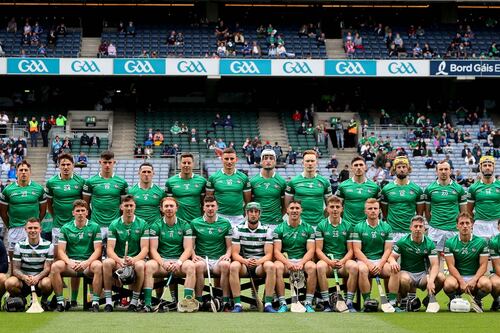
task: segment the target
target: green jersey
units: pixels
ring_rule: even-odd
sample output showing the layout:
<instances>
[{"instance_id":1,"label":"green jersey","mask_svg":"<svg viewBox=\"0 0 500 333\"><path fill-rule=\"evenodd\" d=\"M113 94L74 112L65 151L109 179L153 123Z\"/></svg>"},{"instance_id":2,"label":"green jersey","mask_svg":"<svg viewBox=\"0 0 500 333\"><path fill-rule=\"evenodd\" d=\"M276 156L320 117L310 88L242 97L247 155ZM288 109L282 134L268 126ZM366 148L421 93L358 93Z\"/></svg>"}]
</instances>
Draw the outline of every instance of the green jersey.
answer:
<instances>
[{"instance_id":1,"label":"green jersey","mask_svg":"<svg viewBox=\"0 0 500 333\"><path fill-rule=\"evenodd\" d=\"M364 255L370 260L378 260L382 258L385 248L385 243L392 243L392 229L388 223L381 221L379 221L377 225L373 227L366 221L356 225L352 234L352 243L361 243L361 248Z\"/></svg>"},{"instance_id":2,"label":"green jersey","mask_svg":"<svg viewBox=\"0 0 500 333\"><path fill-rule=\"evenodd\" d=\"M104 178L99 174L98 174L86 180L83 190L83 194L91 197L92 220L97 223L102 227L107 227L115 220L120 217L120 212L121 196L127 194L128 185L126 181L122 178L113 174L112 178Z\"/></svg>"},{"instance_id":3,"label":"green jersey","mask_svg":"<svg viewBox=\"0 0 500 333\"><path fill-rule=\"evenodd\" d=\"M411 234L409 234L399 239L393 247L393 252L401 257L401 270L413 273L418 273L426 271L426 262L429 257L437 257L437 251L434 242L428 237L424 235L422 242L418 243L414 241Z\"/></svg>"},{"instance_id":4,"label":"green jersey","mask_svg":"<svg viewBox=\"0 0 500 333\"><path fill-rule=\"evenodd\" d=\"M0 196L0 204L8 206L9 228L18 227L24 227L28 219L33 217L38 218L40 214L40 204L44 204L46 200L44 189L42 186L31 180L28 185L23 187L19 186L17 182L14 182L7 186L2 192Z\"/></svg>"},{"instance_id":5,"label":"green jersey","mask_svg":"<svg viewBox=\"0 0 500 333\"><path fill-rule=\"evenodd\" d=\"M73 260L88 260L94 251L94 243L102 243L101 233L99 225L89 220L86 223L82 228L79 228L73 219L73 221L64 225L60 230L59 243L66 243L66 253L69 258Z\"/></svg>"},{"instance_id":6,"label":"green jersey","mask_svg":"<svg viewBox=\"0 0 500 333\"><path fill-rule=\"evenodd\" d=\"M137 184L129 189L129 194L134 196L134 200L136 204L135 214L139 217L146 221L148 225L150 225L161 217L160 210L160 202L163 198L165 196L165 192L158 186L154 184L148 189L143 189Z\"/></svg>"},{"instance_id":7,"label":"green jersey","mask_svg":"<svg viewBox=\"0 0 500 333\"><path fill-rule=\"evenodd\" d=\"M223 172L223 170L220 170L210 176L206 185L207 191L213 191L218 204L218 213L231 216L238 216L243 215L244 203L243 192L251 191L251 187L247 175L240 171L235 171L232 175L228 175Z\"/></svg>"},{"instance_id":8,"label":"green jersey","mask_svg":"<svg viewBox=\"0 0 500 333\"><path fill-rule=\"evenodd\" d=\"M289 181L286 188L286 195L291 196L295 199L301 200L303 211L301 215L302 220L312 226L316 226L324 218L325 198L331 197L331 186L328 179L318 174L313 177L305 177L304 174L299 174Z\"/></svg>"},{"instance_id":9,"label":"green jersey","mask_svg":"<svg viewBox=\"0 0 500 333\"><path fill-rule=\"evenodd\" d=\"M226 244L226 239L232 240L232 229L230 221L220 216L217 216L216 221L211 223L207 222L204 216L202 216L195 219L191 222L191 226L193 233L193 237L195 240L196 255L203 257L208 256L209 259L217 260L226 253L227 249Z\"/></svg>"},{"instance_id":10,"label":"green jersey","mask_svg":"<svg viewBox=\"0 0 500 333\"><path fill-rule=\"evenodd\" d=\"M251 258L260 259L265 255L265 244L273 244L273 236L271 230L265 225L259 223L255 229L250 229L248 222L245 222L234 227L233 229L232 244L236 244L240 245L240 254L247 259Z\"/></svg>"},{"instance_id":11,"label":"green jersey","mask_svg":"<svg viewBox=\"0 0 500 333\"><path fill-rule=\"evenodd\" d=\"M187 221L191 221L196 218L200 217L202 215L201 198L205 193L205 188L207 182L205 178L199 175L193 174L191 178L187 179L181 178L180 174L176 174L168 179L165 184L165 191L167 195L173 197L177 200L178 204L177 216Z\"/></svg>"},{"instance_id":12,"label":"green jersey","mask_svg":"<svg viewBox=\"0 0 500 333\"><path fill-rule=\"evenodd\" d=\"M399 185L394 182L389 183L382 188L381 193L381 203L387 206L387 215L386 222L392 227L393 232L404 233L409 233L410 222L412 217L416 215L416 205L423 204L425 203L425 197L422 190L418 185L411 181L410 181L405 185Z\"/></svg>"},{"instance_id":13,"label":"green jersey","mask_svg":"<svg viewBox=\"0 0 500 333\"><path fill-rule=\"evenodd\" d=\"M48 212L47 212L43 219L41 223L43 233L51 233L53 228L53 219L52 215Z\"/></svg>"},{"instance_id":14,"label":"green jersey","mask_svg":"<svg viewBox=\"0 0 500 333\"><path fill-rule=\"evenodd\" d=\"M500 205L500 180L496 180L490 184L485 184L481 181L476 182L471 185L468 190L467 201L474 204L474 220L491 221L497 221L500 217L500 211L498 208Z\"/></svg>"},{"instance_id":15,"label":"green jersey","mask_svg":"<svg viewBox=\"0 0 500 333\"><path fill-rule=\"evenodd\" d=\"M108 235L108 239L116 241L114 251L120 257L124 256L126 240L128 242L128 250L127 257L133 257L139 254L141 250L141 240L149 240L149 228L146 222L142 219L136 216L135 217L131 224L125 224L122 217L120 217L114 221L109 225Z\"/></svg>"},{"instance_id":16,"label":"green jersey","mask_svg":"<svg viewBox=\"0 0 500 333\"><path fill-rule=\"evenodd\" d=\"M456 231L456 221L459 214L459 205L466 205L466 193L462 186L452 180L448 185L440 185L438 181L436 181L428 185L424 192L426 203L430 208L431 217L429 223L430 226L437 229L452 231Z\"/></svg>"},{"instance_id":17,"label":"green jersey","mask_svg":"<svg viewBox=\"0 0 500 333\"><path fill-rule=\"evenodd\" d=\"M164 259L179 259L184 251L184 238L192 238L192 230L190 224L183 219L177 218L173 226L168 225L164 220L164 218L159 218L151 225L149 233L150 239L158 239L158 246L157 250L160 256Z\"/></svg>"},{"instance_id":18,"label":"green jersey","mask_svg":"<svg viewBox=\"0 0 500 333\"><path fill-rule=\"evenodd\" d=\"M52 262L54 258L54 248L51 242L40 238L39 243L34 246L30 244L28 240L21 241L15 245L13 256L13 260L16 262L20 262L21 264L20 268L23 274L29 275L33 276L38 274L43 271L44 267L46 261Z\"/></svg>"},{"instance_id":19,"label":"green jersey","mask_svg":"<svg viewBox=\"0 0 500 333\"><path fill-rule=\"evenodd\" d=\"M83 178L76 174L74 174L70 179L66 180L61 179L60 173L52 177L47 181L45 190L47 198L51 199L52 203L52 207L54 214L54 228L60 228L68 222L72 221L74 218L72 214L74 201L82 198L82 192L85 181Z\"/></svg>"},{"instance_id":20,"label":"green jersey","mask_svg":"<svg viewBox=\"0 0 500 333\"><path fill-rule=\"evenodd\" d=\"M303 221L300 222L298 226L294 227L290 225L288 221L285 221L276 227L273 234L273 239L274 243L280 242L282 245L281 253L287 253L289 259L302 259L307 251L307 243L315 241L315 231L310 225Z\"/></svg>"},{"instance_id":21,"label":"green jersey","mask_svg":"<svg viewBox=\"0 0 500 333\"><path fill-rule=\"evenodd\" d=\"M353 230L351 223L341 219L339 224L335 226L330 222L329 218L324 218L318 225L316 229L315 236L316 240L323 240L323 251L327 256L330 254L336 259L341 259L345 256L348 251L348 247L347 242L349 242L351 238L352 228Z\"/></svg>"},{"instance_id":22,"label":"green jersey","mask_svg":"<svg viewBox=\"0 0 500 333\"><path fill-rule=\"evenodd\" d=\"M260 173L251 178L250 183L252 188L253 200L262 206L260 221L264 224L276 225L282 222L282 200L284 196L286 186L286 182L282 176L275 172L271 178L264 178Z\"/></svg>"},{"instance_id":23,"label":"green jersey","mask_svg":"<svg viewBox=\"0 0 500 333\"><path fill-rule=\"evenodd\" d=\"M354 225L356 225L366 220L366 214L364 213L366 200L370 198L374 198L378 199L380 195L380 189L378 185L371 180L367 179L362 183L356 183L352 177L339 184L336 195L344 200L344 206L343 219Z\"/></svg>"},{"instance_id":24,"label":"green jersey","mask_svg":"<svg viewBox=\"0 0 500 333\"><path fill-rule=\"evenodd\" d=\"M500 259L500 234L499 234L494 237L490 239L489 244L490 256L492 260L499 259Z\"/></svg>"},{"instance_id":25,"label":"green jersey","mask_svg":"<svg viewBox=\"0 0 500 333\"><path fill-rule=\"evenodd\" d=\"M480 265L480 256L489 256L489 250L486 241L481 237L473 235L470 241L466 242L462 242L460 239L460 234L446 240L444 250L445 256L453 256L455 260L455 265L461 276L471 276L475 275Z\"/></svg>"}]
</instances>

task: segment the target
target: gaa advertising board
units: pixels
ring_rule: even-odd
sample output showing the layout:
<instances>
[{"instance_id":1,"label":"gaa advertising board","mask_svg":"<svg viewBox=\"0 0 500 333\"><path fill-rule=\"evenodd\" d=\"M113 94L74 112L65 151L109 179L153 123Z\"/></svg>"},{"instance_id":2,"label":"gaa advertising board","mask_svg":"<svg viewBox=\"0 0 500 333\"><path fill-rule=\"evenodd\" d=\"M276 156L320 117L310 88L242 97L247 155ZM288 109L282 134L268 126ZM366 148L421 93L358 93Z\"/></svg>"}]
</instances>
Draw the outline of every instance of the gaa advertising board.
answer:
<instances>
[{"instance_id":1,"label":"gaa advertising board","mask_svg":"<svg viewBox=\"0 0 500 333\"><path fill-rule=\"evenodd\" d=\"M437 76L445 77L450 76L467 76L480 77L485 76L492 77L496 77L500 76L500 61L480 60L443 60L439 61L430 61L430 76Z\"/></svg>"}]
</instances>

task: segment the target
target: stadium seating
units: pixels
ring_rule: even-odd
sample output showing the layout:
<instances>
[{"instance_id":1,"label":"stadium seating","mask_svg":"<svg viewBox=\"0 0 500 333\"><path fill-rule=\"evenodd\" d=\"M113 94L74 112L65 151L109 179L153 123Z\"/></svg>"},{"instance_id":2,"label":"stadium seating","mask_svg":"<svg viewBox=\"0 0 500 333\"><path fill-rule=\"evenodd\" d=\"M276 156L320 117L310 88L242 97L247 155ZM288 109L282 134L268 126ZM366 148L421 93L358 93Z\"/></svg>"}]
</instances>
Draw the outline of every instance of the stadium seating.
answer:
<instances>
[{"instance_id":1,"label":"stadium seating","mask_svg":"<svg viewBox=\"0 0 500 333\"><path fill-rule=\"evenodd\" d=\"M293 121L291 117L293 113L289 112L282 112L281 117L286 130L289 144L298 152L301 152L308 149L312 149L315 146L317 146L315 139L313 135L301 135L297 134L298 129L302 123ZM320 146L320 150L324 152L325 148L321 147Z\"/></svg>"}]
</instances>

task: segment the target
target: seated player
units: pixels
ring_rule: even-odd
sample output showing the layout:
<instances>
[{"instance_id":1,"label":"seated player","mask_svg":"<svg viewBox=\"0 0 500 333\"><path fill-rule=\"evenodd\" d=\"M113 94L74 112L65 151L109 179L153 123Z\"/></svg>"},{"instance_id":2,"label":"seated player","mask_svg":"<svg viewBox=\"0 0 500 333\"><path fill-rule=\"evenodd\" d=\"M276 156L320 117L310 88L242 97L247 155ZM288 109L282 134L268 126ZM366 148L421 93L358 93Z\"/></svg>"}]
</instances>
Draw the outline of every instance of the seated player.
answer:
<instances>
[{"instance_id":1,"label":"seated player","mask_svg":"<svg viewBox=\"0 0 500 333\"><path fill-rule=\"evenodd\" d=\"M250 269L253 276L262 277L266 277L265 286L265 302L264 312L276 312L271 305L275 288L276 278L275 266L272 261L273 255L273 244L272 233L269 227L260 223L261 209L260 203L254 202L249 202L246 206L246 222L233 228L232 249L232 262L230 266L230 284L234 302L234 308L232 312L242 312L241 300L240 299L241 292L240 277L248 277Z\"/></svg>"},{"instance_id":2,"label":"seated player","mask_svg":"<svg viewBox=\"0 0 500 333\"><path fill-rule=\"evenodd\" d=\"M342 219L341 216L343 211L342 200L336 196L332 196L327 201L327 207L328 217L324 219L319 223L315 233L316 255L319 260L316 265L317 267L318 283L324 308L324 312L332 312L332 306L329 301L328 281L327 278L334 276L334 270L338 270L338 275L344 278L347 283L347 292L346 303L350 312L356 312L353 305L353 301L358 282L358 265L353 259L353 254L352 245L350 241L352 230L352 224Z\"/></svg>"},{"instance_id":3,"label":"seated player","mask_svg":"<svg viewBox=\"0 0 500 333\"><path fill-rule=\"evenodd\" d=\"M491 307L491 311L498 311L500 308L500 234L498 234L490 240L489 248L494 272L490 277L492 285L492 291L491 293L493 298L493 302ZM497 222L497 227L500 232L500 218Z\"/></svg>"},{"instance_id":4,"label":"seated player","mask_svg":"<svg viewBox=\"0 0 500 333\"><path fill-rule=\"evenodd\" d=\"M13 267L12 275L5 281L5 289L12 296L18 296L25 297L31 294L31 286L35 286L37 293L42 295L41 304L43 308L47 308L47 298L52 292L52 285L49 277L50 269L54 256L52 243L41 238L41 224L39 219L35 218L29 218L25 226L25 231L27 235L27 239L18 243L14 246Z\"/></svg>"},{"instance_id":5,"label":"seated player","mask_svg":"<svg viewBox=\"0 0 500 333\"><path fill-rule=\"evenodd\" d=\"M223 294L223 302L225 310L228 309L230 297L229 274L231 251L231 246L232 228L229 220L220 216L217 214L218 206L217 202L213 196L208 196L204 198L203 209L204 215L191 221L191 225L195 247L193 251L192 259L196 267L196 287L195 292L196 298L200 303L202 300L202 295L207 268L206 257L208 257L208 265L212 273L220 277L220 283Z\"/></svg>"},{"instance_id":6,"label":"seated player","mask_svg":"<svg viewBox=\"0 0 500 333\"><path fill-rule=\"evenodd\" d=\"M7 251L3 242L0 242L0 299L2 298L5 292L5 282L8 278L7 274L9 266L8 259Z\"/></svg>"},{"instance_id":7,"label":"seated player","mask_svg":"<svg viewBox=\"0 0 500 333\"><path fill-rule=\"evenodd\" d=\"M278 312L288 312L285 296L285 283L283 277L291 271L305 271L307 276L306 297L305 304L306 312L314 312L312 305L317 280L316 269L316 265L313 260L315 251L315 233L313 228L301 219L302 208L300 200L292 199L287 209L288 219L277 226L273 234L273 238L276 273L276 288L279 299L280 305Z\"/></svg>"},{"instance_id":8,"label":"seated player","mask_svg":"<svg viewBox=\"0 0 500 333\"><path fill-rule=\"evenodd\" d=\"M79 199L74 201L73 206L73 212L74 220L65 224L59 231L58 248L58 260L52 265L50 277L57 301L57 311L61 312L65 311L63 291L63 282L62 277L76 277L87 276L93 278L92 287L93 296L91 309L94 313L99 311L99 301L102 288L102 262L99 260L102 254L102 242L100 228L98 224L87 219L88 213L88 204L83 200Z\"/></svg>"},{"instance_id":9,"label":"seated player","mask_svg":"<svg viewBox=\"0 0 500 333\"><path fill-rule=\"evenodd\" d=\"M378 219L380 211L378 200L371 198L365 201L365 212L367 220L356 225L352 234L353 251L357 261L359 273L358 278L360 292L362 293L365 307L364 311L371 311L376 309L366 306L372 304L378 303L371 298L371 278L378 276L385 279L389 279L388 284L388 296L390 303L394 306L396 302L399 285L397 269L395 272L388 261L392 251L392 229L388 224Z\"/></svg>"},{"instance_id":10,"label":"seated player","mask_svg":"<svg viewBox=\"0 0 500 333\"><path fill-rule=\"evenodd\" d=\"M408 310L417 310L406 306L412 304L416 297L416 288L423 290L427 289L429 294L437 294L442 288L445 279L444 274L439 272L439 261L437 251L433 241L425 235L425 220L423 216L417 215L411 219L410 226L411 233L399 239L393 247L392 255L388 260L393 269L399 270L399 291L401 298L401 308ZM396 262L401 257L401 266ZM429 269L428 266L427 262L431 263Z\"/></svg>"},{"instance_id":11,"label":"seated player","mask_svg":"<svg viewBox=\"0 0 500 333\"><path fill-rule=\"evenodd\" d=\"M194 299L194 289L196 280L194 263L190 259L192 255L193 248L192 231L190 224L176 215L178 207L177 201L171 197L162 198L160 209L163 216L151 224L150 229L150 237L149 256L150 260L146 263L146 267L144 285L144 297L145 303L144 312L152 312L151 301L152 289L154 285L154 278L162 278L172 274L178 277L186 277L184 288L184 299L179 302L182 308L193 309L190 312L197 310L198 304Z\"/></svg>"},{"instance_id":12,"label":"seated player","mask_svg":"<svg viewBox=\"0 0 500 333\"><path fill-rule=\"evenodd\" d=\"M148 253L149 245L149 230L146 222L135 215L135 202L132 195L126 195L123 199L120 208L123 213L123 215L111 223L108 230L107 253L107 258L103 263L103 276L104 294L106 301L105 312L113 312L112 291L111 289L115 281L113 273L118 269L128 266L133 267L135 274L135 279L130 285L133 292L131 301L128 310L133 312L137 310L137 306L144 279L145 259ZM127 248L127 253L124 252Z\"/></svg>"},{"instance_id":13,"label":"seated player","mask_svg":"<svg viewBox=\"0 0 500 333\"><path fill-rule=\"evenodd\" d=\"M491 292L492 287L490 279L484 275L487 271L489 252L486 241L481 237L472 234L474 223L472 216L468 213L460 213L457 219L457 226L459 234L447 240L444 247L445 258L450 275L445 280L443 289L450 299L450 301L464 293L471 293L474 297L474 301L482 308L482 299Z\"/></svg>"}]
</instances>

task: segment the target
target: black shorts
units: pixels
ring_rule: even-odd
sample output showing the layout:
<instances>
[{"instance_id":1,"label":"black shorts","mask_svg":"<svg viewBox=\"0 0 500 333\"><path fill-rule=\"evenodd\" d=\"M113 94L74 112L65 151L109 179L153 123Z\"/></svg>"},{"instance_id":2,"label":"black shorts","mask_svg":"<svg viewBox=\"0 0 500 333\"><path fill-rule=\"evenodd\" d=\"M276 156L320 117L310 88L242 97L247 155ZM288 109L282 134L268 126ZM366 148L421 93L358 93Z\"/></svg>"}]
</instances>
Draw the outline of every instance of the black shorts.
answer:
<instances>
[{"instance_id":1,"label":"black shorts","mask_svg":"<svg viewBox=\"0 0 500 333\"><path fill-rule=\"evenodd\" d=\"M31 286L27 285L24 281L21 281L22 285L21 289L21 293L22 297L26 297L30 295L31 295ZM41 294L41 291L37 284L35 287L35 290L38 296L42 295Z\"/></svg>"}]
</instances>

